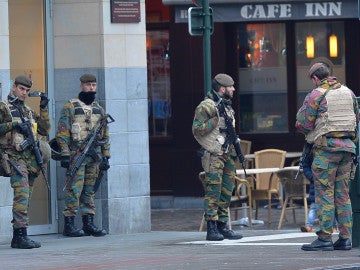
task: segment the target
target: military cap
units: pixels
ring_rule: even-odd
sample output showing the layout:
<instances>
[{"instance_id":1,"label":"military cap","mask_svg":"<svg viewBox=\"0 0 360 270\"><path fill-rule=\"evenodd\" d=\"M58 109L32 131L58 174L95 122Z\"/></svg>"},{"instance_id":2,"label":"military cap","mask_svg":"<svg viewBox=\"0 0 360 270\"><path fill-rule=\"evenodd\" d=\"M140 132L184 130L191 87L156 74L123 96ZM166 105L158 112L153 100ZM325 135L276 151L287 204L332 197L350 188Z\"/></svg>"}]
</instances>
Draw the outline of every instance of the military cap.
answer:
<instances>
[{"instance_id":1,"label":"military cap","mask_svg":"<svg viewBox=\"0 0 360 270\"><path fill-rule=\"evenodd\" d=\"M312 78L315 72L322 68L328 70L328 69L327 65L321 62L318 62L314 64L310 67L308 74L309 78Z\"/></svg>"},{"instance_id":2,"label":"military cap","mask_svg":"<svg viewBox=\"0 0 360 270\"><path fill-rule=\"evenodd\" d=\"M96 77L94 75L90 74L83 74L80 78L81 83L96 82Z\"/></svg>"},{"instance_id":3,"label":"military cap","mask_svg":"<svg viewBox=\"0 0 360 270\"><path fill-rule=\"evenodd\" d=\"M233 86L234 85L234 81L229 75L221 73L217 74L214 78L214 80L218 82L221 85L225 87Z\"/></svg>"},{"instance_id":4,"label":"military cap","mask_svg":"<svg viewBox=\"0 0 360 270\"><path fill-rule=\"evenodd\" d=\"M30 78L26 76L22 75L20 75L16 77L14 82L16 85L19 84L24 86L28 88L31 88L32 86L32 82Z\"/></svg>"}]
</instances>

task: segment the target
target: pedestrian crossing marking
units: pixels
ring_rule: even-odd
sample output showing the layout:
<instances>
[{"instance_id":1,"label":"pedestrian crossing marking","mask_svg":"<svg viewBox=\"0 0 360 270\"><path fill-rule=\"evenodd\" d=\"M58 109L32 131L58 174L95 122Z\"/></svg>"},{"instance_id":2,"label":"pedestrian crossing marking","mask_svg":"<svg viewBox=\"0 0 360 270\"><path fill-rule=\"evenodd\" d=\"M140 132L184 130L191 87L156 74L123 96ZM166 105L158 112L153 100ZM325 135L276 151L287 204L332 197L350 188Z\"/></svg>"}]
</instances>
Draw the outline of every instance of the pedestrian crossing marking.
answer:
<instances>
[{"instance_id":1,"label":"pedestrian crossing marking","mask_svg":"<svg viewBox=\"0 0 360 270\"><path fill-rule=\"evenodd\" d=\"M271 246L299 246L310 242L303 243L295 242L297 243L291 242L262 242L265 241L269 241L289 239L304 238L313 237L313 238L318 236L314 233L302 233L295 232L297 233L286 233L276 234L257 236L244 237L238 240L231 240L225 239L222 241L200 241L182 242L178 244L204 245L237 245L242 246L246 245Z\"/></svg>"}]
</instances>

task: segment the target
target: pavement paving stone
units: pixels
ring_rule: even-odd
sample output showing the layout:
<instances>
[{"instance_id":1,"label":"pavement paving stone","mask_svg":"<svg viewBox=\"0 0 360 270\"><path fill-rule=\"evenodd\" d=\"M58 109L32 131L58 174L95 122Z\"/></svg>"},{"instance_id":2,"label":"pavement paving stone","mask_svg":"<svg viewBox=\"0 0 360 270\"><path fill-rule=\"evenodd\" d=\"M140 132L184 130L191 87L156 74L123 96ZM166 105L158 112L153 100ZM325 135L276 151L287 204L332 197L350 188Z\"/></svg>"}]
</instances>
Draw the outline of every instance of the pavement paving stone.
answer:
<instances>
[{"instance_id":1,"label":"pavement paving stone","mask_svg":"<svg viewBox=\"0 0 360 270\"><path fill-rule=\"evenodd\" d=\"M298 226L302 225L300 214L298 224L293 224L290 214L289 219L281 230L274 229L275 224L256 225L253 229L236 225L232 228L239 231L245 236L239 240L226 240L217 242L205 241L206 231L198 232L202 213L202 209L170 209L158 210L152 209L152 232L121 235L107 235L103 237L93 237L89 236L78 238L65 237L60 234L31 236L31 238L42 243L42 247L37 249L23 250L10 248L11 236L0 236L0 269L51 270L71 269L76 270L116 270L120 269L133 270L149 269L186 270L230 269L263 270L299 270L360 269L359 247L348 251L314 252L305 252L300 249L301 245L313 241L316 237L315 233L301 233ZM279 209L274 209L274 221L278 221ZM262 211L260 218L266 217L266 211ZM334 235L334 241L338 237Z\"/></svg>"}]
</instances>

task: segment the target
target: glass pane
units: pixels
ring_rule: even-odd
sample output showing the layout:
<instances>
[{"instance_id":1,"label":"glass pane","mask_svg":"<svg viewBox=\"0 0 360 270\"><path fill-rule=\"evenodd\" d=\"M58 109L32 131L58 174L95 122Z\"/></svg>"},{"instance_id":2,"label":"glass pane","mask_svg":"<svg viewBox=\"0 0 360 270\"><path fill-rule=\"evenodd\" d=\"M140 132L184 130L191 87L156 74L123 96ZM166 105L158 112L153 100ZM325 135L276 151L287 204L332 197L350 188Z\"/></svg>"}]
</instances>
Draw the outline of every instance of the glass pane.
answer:
<instances>
[{"instance_id":1,"label":"glass pane","mask_svg":"<svg viewBox=\"0 0 360 270\"><path fill-rule=\"evenodd\" d=\"M240 111L240 130L243 134L247 132L256 133L279 132L288 131L287 98L287 81L286 58L286 49L285 24L241 24L238 28L238 41L239 71Z\"/></svg>"},{"instance_id":2,"label":"glass pane","mask_svg":"<svg viewBox=\"0 0 360 270\"><path fill-rule=\"evenodd\" d=\"M170 83L170 66L169 43L169 30L157 30L155 31L147 31L147 56L148 78L148 95L149 99L148 103L149 127L149 135L153 137L158 136L162 137L171 135L171 106Z\"/></svg>"},{"instance_id":3,"label":"glass pane","mask_svg":"<svg viewBox=\"0 0 360 270\"><path fill-rule=\"evenodd\" d=\"M32 89L36 89L46 92L45 63L45 48L44 17L44 5L43 1L23 1L17 0L15 1L9 1L9 29L10 51L10 71L11 79L13 79L18 75L28 75L33 81ZM35 181L29 208L30 225L35 225L50 224L51 220L50 206L51 200L47 187L41 174ZM27 98L25 102L39 114L39 98Z\"/></svg>"},{"instance_id":4,"label":"glass pane","mask_svg":"<svg viewBox=\"0 0 360 270\"><path fill-rule=\"evenodd\" d=\"M307 74L310 66L314 63L319 61L327 64L330 68L332 75L337 77L340 82L345 83L345 57L344 46L345 42L344 37L344 23L340 21L336 22L306 22L296 23L295 27L296 35L296 48L297 88L298 93L297 100L298 107L300 107L306 95L314 86L310 79L308 79ZM330 47L330 36L334 42ZM330 53L330 48L332 49L332 53Z\"/></svg>"}]
</instances>

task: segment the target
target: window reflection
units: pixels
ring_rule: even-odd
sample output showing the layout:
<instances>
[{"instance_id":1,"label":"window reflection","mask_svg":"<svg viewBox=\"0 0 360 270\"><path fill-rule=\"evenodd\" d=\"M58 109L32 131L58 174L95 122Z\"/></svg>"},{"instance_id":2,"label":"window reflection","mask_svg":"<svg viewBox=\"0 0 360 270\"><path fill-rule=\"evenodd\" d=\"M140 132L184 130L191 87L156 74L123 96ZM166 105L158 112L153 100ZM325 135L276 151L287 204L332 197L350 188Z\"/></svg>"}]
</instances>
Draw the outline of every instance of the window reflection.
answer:
<instances>
[{"instance_id":1,"label":"window reflection","mask_svg":"<svg viewBox=\"0 0 360 270\"><path fill-rule=\"evenodd\" d=\"M340 21L335 22L300 22L295 24L296 48L296 58L297 94L297 106L300 107L307 93L314 88L313 83L307 77L308 68L315 62L322 62L328 65L330 69L331 75L336 76L341 82L345 83L345 70L344 65L345 61L344 46L344 23ZM336 45L336 51L333 49L332 45ZM334 37L336 37L336 43L334 44ZM308 42L312 39L313 44Z\"/></svg>"},{"instance_id":2,"label":"window reflection","mask_svg":"<svg viewBox=\"0 0 360 270\"><path fill-rule=\"evenodd\" d=\"M156 30L152 31L147 31L147 39L146 43L147 51L148 86L148 109L149 131L149 135L153 137L158 136L167 136L171 135L171 107L170 84L170 74L169 31L165 30Z\"/></svg>"},{"instance_id":3,"label":"window reflection","mask_svg":"<svg viewBox=\"0 0 360 270\"><path fill-rule=\"evenodd\" d=\"M238 29L238 44L237 44L239 59L239 81L240 103L240 132L260 133L273 132L282 132L288 130L287 99L287 81L286 58L286 49L285 24L239 24Z\"/></svg>"}]
</instances>

